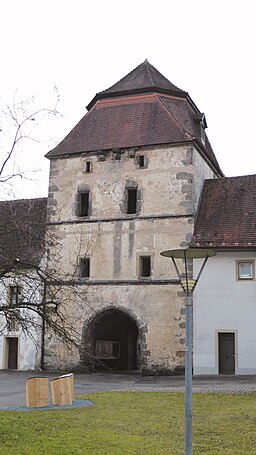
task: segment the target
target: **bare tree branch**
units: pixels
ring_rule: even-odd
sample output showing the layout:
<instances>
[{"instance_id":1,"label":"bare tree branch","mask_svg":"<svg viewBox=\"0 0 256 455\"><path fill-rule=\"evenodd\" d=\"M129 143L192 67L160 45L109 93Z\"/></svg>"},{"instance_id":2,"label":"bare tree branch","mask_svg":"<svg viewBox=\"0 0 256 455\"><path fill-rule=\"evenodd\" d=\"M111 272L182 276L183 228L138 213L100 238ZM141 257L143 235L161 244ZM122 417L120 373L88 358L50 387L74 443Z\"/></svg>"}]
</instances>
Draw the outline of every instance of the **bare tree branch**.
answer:
<instances>
[{"instance_id":1,"label":"bare tree branch","mask_svg":"<svg viewBox=\"0 0 256 455\"><path fill-rule=\"evenodd\" d=\"M17 101L17 90L15 94L12 105L8 104L0 98L0 112L3 124L1 131L1 135L5 135L5 141L1 141L2 144L0 150L0 183L4 183L18 176L22 177L26 175L26 171L17 170L14 159L14 155L19 149L22 144L26 146L28 141L41 142L36 135L39 126L42 127L45 119L51 116L59 116L58 106L60 97L57 88L54 87L55 98L52 108L44 107L38 107L36 97L34 96L26 100Z\"/></svg>"}]
</instances>

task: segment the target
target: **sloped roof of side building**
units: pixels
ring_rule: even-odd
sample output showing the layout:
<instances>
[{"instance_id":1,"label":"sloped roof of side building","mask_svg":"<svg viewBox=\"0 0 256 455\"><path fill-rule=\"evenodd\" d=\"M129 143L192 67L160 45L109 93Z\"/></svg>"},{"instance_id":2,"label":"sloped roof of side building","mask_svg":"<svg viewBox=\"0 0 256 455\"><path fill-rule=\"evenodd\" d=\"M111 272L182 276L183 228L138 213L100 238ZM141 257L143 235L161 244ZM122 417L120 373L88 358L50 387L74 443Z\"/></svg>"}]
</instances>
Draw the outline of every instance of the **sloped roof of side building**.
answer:
<instances>
[{"instance_id":1,"label":"sloped roof of side building","mask_svg":"<svg viewBox=\"0 0 256 455\"><path fill-rule=\"evenodd\" d=\"M204 114L200 112L188 94L174 85L146 60L118 82L109 88L97 94L87 107L88 112L62 141L53 149L45 155L49 159L57 157L95 151L170 144L191 143L197 144L199 151L219 175L223 174L207 137L204 144L201 139L201 124L206 125Z\"/></svg>"},{"instance_id":2,"label":"sloped roof of side building","mask_svg":"<svg viewBox=\"0 0 256 455\"><path fill-rule=\"evenodd\" d=\"M204 186L198 215L191 244L192 247L224 249L223 248L251 249L256 247L256 175L248 175L246 176L230 177L219 179L206 180Z\"/></svg>"}]
</instances>

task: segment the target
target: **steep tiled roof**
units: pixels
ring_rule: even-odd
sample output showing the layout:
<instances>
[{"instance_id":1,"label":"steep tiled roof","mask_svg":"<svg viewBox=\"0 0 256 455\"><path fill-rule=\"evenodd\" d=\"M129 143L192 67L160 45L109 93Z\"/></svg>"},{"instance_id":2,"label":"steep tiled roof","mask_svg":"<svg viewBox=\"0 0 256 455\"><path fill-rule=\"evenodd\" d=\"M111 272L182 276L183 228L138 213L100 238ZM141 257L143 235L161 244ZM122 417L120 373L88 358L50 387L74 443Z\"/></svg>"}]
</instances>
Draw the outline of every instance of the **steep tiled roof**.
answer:
<instances>
[{"instance_id":1,"label":"steep tiled roof","mask_svg":"<svg viewBox=\"0 0 256 455\"><path fill-rule=\"evenodd\" d=\"M21 264L25 263L29 265L37 265L42 257L44 249L44 240L46 221L46 216L47 198L40 198L36 199L29 199L9 201L0 201L0 269L8 269L12 268L13 262L18 258Z\"/></svg>"},{"instance_id":2,"label":"steep tiled roof","mask_svg":"<svg viewBox=\"0 0 256 455\"><path fill-rule=\"evenodd\" d=\"M177 88L152 66L148 62L144 62L120 81L105 91L98 94L89 105L89 111L72 130L65 139L46 155L49 158L71 154L101 150L168 144L191 142L197 143L201 150L220 175L222 174L215 156L207 138L204 146L201 140L200 119L202 115L189 97L187 93Z\"/></svg>"},{"instance_id":3,"label":"steep tiled roof","mask_svg":"<svg viewBox=\"0 0 256 455\"><path fill-rule=\"evenodd\" d=\"M231 247L236 248L256 248L256 175L250 175L248 176L232 177L205 181L199 212L191 244L194 247L202 247L225 248Z\"/></svg>"}]
</instances>

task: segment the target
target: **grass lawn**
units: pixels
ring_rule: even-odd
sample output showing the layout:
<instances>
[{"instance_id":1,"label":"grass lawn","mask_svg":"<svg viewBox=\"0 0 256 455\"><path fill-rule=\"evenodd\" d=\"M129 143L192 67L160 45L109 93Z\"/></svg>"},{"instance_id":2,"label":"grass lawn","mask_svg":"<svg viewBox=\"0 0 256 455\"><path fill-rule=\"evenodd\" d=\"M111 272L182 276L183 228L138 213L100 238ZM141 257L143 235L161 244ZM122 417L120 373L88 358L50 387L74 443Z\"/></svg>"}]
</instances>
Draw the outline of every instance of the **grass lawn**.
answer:
<instances>
[{"instance_id":1,"label":"grass lawn","mask_svg":"<svg viewBox=\"0 0 256 455\"><path fill-rule=\"evenodd\" d=\"M71 455L75 454L110 455L142 455L183 454L183 405L184 395L164 392L153 393L149 392L140 393L114 392L87 395L82 398L92 400L95 405L85 408L66 410L34 411L27 412L5 411L0 411L0 455ZM222 455L251 455L256 454L256 396L242 396L194 394L193 399L193 455L203 454Z\"/></svg>"}]
</instances>

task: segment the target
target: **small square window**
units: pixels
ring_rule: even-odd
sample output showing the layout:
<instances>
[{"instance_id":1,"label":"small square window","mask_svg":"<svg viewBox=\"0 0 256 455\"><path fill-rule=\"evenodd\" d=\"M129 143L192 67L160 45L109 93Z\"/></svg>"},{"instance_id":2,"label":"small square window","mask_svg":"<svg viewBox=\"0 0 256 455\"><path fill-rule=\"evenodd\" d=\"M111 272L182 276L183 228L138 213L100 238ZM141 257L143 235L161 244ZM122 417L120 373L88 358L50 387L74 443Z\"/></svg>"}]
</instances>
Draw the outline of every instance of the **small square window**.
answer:
<instances>
[{"instance_id":1,"label":"small square window","mask_svg":"<svg viewBox=\"0 0 256 455\"><path fill-rule=\"evenodd\" d=\"M253 280L254 278L254 261L237 261L237 276L238 280Z\"/></svg>"},{"instance_id":2,"label":"small square window","mask_svg":"<svg viewBox=\"0 0 256 455\"><path fill-rule=\"evenodd\" d=\"M143 277L150 277L151 275L151 257L149 256L140 256L140 276Z\"/></svg>"},{"instance_id":3,"label":"small square window","mask_svg":"<svg viewBox=\"0 0 256 455\"><path fill-rule=\"evenodd\" d=\"M90 258L81 258L79 264L79 276L82 278L89 278L90 276Z\"/></svg>"}]
</instances>

